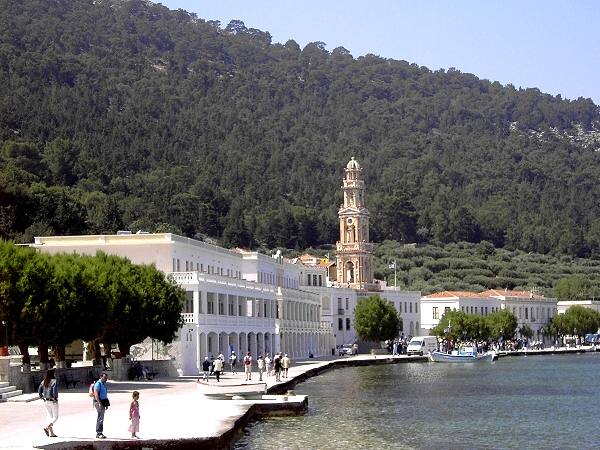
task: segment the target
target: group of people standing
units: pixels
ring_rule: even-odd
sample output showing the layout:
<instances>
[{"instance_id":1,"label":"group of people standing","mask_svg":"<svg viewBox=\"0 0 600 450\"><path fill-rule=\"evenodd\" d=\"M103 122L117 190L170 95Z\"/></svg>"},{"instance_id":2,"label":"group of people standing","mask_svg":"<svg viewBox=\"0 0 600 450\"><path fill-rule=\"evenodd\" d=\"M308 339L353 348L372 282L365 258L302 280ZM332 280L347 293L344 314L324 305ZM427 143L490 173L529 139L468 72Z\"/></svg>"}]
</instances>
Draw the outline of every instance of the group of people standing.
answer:
<instances>
[{"instance_id":1,"label":"group of people standing","mask_svg":"<svg viewBox=\"0 0 600 450\"><path fill-rule=\"evenodd\" d=\"M38 387L38 394L44 403L48 425L43 428L44 433L50 437L58 437L54 432L53 426L57 422L59 414L58 401L58 384L56 379L54 370L51 369L47 371L43 380ZM97 381L90 386L90 394L93 398L93 406L96 410L97 414L96 425L96 439L104 439L107 437L103 433L104 418L106 410L110 407L110 402L108 396L107 382L108 378L107 372L103 372ZM129 410L129 416L130 424L128 429L131 433L131 437L137 439L138 437L140 419L139 408L139 391L133 391L132 396L132 400Z\"/></svg>"},{"instance_id":2,"label":"group of people standing","mask_svg":"<svg viewBox=\"0 0 600 450\"><path fill-rule=\"evenodd\" d=\"M256 361L256 365L259 377L258 381L263 381L263 375L270 376L275 376L277 382L281 381L281 377L288 378L288 371L291 365L291 361L288 355L280 352L274 355L273 360L268 353L265 356L259 355ZM217 382L220 382L220 377L224 372L225 358L221 352L217 358L210 358L206 356L202 364L202 380L208 382L210 376L214 374ZM247 352L242 359L246 381L252 381L253 362L252 353ZM229 356L230 368L232 374L237 374L237 356L234 350Z\"/></svg>"},{"instance_id":3,"label":"group of people standing","mask_svg":"<svg viewBox=\"0 0 600 450\"><path fill-rule=\"evenodd\" d=\"M263 374L266 376L275 376L276 381L281 381L281 376L287 378L289 369L291 364L291 361L287 354L280 352L275 354L272 361L268 352L265 356L259 355L257 361L257 368L259 376L259 381L263 381ZM251 353L249 352L244 358L244 362L246 377L246 381L251 381L252 365Z\"/></svg>"}]
</instances>

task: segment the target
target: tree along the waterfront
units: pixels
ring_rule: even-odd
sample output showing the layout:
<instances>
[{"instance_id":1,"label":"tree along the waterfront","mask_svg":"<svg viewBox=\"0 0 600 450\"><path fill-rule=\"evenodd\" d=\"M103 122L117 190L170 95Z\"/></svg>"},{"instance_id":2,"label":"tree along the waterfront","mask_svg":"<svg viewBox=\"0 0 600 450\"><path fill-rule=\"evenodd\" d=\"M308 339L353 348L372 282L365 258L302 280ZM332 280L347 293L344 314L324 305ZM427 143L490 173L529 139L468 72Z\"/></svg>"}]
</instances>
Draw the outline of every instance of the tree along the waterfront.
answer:
<instances>
[{"instance_id":1,"label":"tree along the waterfront","mask_svg":"<svg viewBox=\"0 0 600 450\"><path fill-rule=\"evenodd\" d=\"M378 342L397 338L400 330L400 314L391 302L382 298L377 294L368 297L359 299L354 310L354 326L360 339L374 342Z\"/></svg>"},{"instance_id":2,"label":"tree along the waterfront","mask_svg":"<svg viewBox=\"0 0 600 450\"><path fill-rule=\"evenodd\" d=\"M500 340L509 340L513 338L517 329L517 319L512 313L503 309L487 316L483 316L472 314L468 314L462 311L456 310L452 310L445 312L437 325L431 330L431 334L437 336L442 339L447 339L454 342L475 340L480 341L486 341L489 339Z\"/></svg>"},{"instance_id":3,"label":"tree along the waterfront","mask_svg":"<svg viewBox=\"0 0 600 450\"><path fill-rule=\"evenodd\" d=\"M584 336L589 333L597 333L600 327L600 315L597 311L578 305L570 307L564 314L557 314L552 318L547 331L559 337L563 337L568 335L573 336Z\"/></svg>"},{"instance_id":4,"label":"tree along the waterfront","mask_svg":"<svg viewBox=\"0 0 600 450\"><path fill-rule=\"evenodd\" d=\"M47 347L53 347L57 361L64 361L66 345L77 339L104 343L109 357L111 343L118 343L122 355L128 355L130 345L140 342L147 337L160 340L166 343L171 342L182 323L181 314L185 292L152 266L141 266L132 264L125 258L110 256L100 253L95 256L59 255L52 256L16 246L9 242L0 241L0 271L1 277L0 302L0 318L8 324L9 344L19 346L25 364L29 364L28 346L36 346L40 348L41 363L47 363Z\"/></svg>"}]
</instances>

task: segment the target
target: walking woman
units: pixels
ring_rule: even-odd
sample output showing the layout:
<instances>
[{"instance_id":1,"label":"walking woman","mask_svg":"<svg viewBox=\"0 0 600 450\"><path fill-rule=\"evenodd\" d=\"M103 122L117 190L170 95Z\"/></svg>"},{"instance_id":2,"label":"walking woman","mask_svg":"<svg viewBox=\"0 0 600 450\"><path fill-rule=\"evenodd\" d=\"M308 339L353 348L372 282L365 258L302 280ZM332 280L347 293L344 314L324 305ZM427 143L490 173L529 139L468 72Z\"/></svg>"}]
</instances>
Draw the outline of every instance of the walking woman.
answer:
<instances>
[{"instance_id":1,"label":"walking woman","mask_svg":"<svg viewBox=\"0 0 600 450\"><path fill-rule=\"evenodd\" d=\"M58 384L54 374L54 370L50 369L46 373L44 378L38 389L38 393L41 399L43 400L47 415L48 420L48 424L44 429L45 435L52 437L57 437L53 430L53 425L58 419L59 412L58 403Z\"/></svg>"}]
</instances>

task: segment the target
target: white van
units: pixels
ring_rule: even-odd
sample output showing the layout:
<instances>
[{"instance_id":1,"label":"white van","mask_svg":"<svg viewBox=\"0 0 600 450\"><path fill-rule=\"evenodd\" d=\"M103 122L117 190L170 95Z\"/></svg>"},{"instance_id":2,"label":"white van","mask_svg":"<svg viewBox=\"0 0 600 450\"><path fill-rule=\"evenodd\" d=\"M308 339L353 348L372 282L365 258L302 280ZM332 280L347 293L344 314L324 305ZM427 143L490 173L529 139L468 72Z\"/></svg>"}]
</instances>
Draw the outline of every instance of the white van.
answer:
<instances>
[{"instance_id":1,"label":"white van","mask_svg":"<svg viewBox=\"0 0 600 450\"><path fill-rule=\"evenodd\" d=\"M412 338L408 345L407 350L407 355L413 355L417 354L423 356L421 355L426 355L430 352L437 350L437 336L417 336Z\"/></svg>"}]
</instances>

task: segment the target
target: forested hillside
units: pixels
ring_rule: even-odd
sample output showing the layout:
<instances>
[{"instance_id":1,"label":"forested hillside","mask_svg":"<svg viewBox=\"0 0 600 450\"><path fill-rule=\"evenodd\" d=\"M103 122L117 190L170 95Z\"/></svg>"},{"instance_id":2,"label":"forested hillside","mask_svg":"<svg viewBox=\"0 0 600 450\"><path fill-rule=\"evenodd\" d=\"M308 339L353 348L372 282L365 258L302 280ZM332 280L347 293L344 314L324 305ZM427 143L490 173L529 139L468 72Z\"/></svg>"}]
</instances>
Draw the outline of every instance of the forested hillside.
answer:
<instances>
[{"instance_id":1,"label":"forested hillside","mask_svg":"<svg viewBox=\"0 0 600 450\"><path fill-rule=\"evenodd\" d=\"M531 290L547 296L554 296L562 300L586 300L600 297L600 260L573 258L566 256L542 255L518 250L496 249L490 243L485 241L475 244L462 242L449 244L442 246L424 245L420 246L402 245L393 241L385 241L376 247L375 257L377 278L386 279L389 285L404 289L420 290L425 294L447 290L462 290L479 292L488 289L502 289ZM395 261L396 270L390 269L389 263Z\"/></svg>"},{"instance_id":2,"label":"forested hillside","mask_svg":"<svg viewBox=\"0 0 600 450\"><path fill-rule=\"evenodd\" d=\"M523 90L494 83L452 69L433 72L424 67L371 55L355 58L341 47L329 52L319 41L301 48L293 41L274 45L268 32L249 28L237 20L226 26L144 1L89 0L0 0L0 236L26 242L34 235L114 232L119 229L177 232L192 237L210 237L228 245L269 248L280 247L301 249L336 242L343 167L352 155L363 165L374 241L439 243L488 241L507 250L600 257L600 113L591 99L566 100L531 89Z\"/></svg>"}]
</instances>

